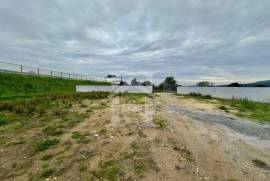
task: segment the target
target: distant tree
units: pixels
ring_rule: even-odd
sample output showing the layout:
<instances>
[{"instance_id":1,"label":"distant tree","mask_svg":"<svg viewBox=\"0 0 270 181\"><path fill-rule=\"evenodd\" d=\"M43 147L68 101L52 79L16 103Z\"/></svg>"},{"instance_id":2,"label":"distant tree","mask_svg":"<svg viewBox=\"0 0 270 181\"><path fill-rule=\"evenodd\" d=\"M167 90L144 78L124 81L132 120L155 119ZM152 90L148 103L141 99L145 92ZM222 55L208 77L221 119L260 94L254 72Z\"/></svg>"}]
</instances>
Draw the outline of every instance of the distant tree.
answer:
<instances>
[{"instance_id":1,"label":"distant tree","mask_svg":"<svg viewBox=\"0 0 270 181\"><path fill-rule=\"evenodd\" d=\"M120 81L119 85L121 86L128 85L128 83L123 81Z\"/></svg>"},{"instance_id":2,"label":"distant tree","mask_svg":"<svg viewBox=\"0 0 270 181\"><path fill-rule=\"evenodd\" d=\"M235 82L230 84L226 87L241 87L241 84L237 83L239 82Z\"/></svg>"},{"instance_id":3,"label":"distant tree","mask_svg":"<svg viewBox=\"0 0 270 181\"><path fill-rule=\"evenodd\" d=\"M170 76L168 77L161 83L156 87L154 87L155 91L168 91L166 92L176 91L177 87L177 81L173 78L175 77Z\"/></svg>"},{"instance_id":4,"label":"distant tree","mask_svg":"<svg viewBox=\"0 0 270 181\"><path fill-rule=\"evenodd\" d=\"M145 81L140 84L143 86L151 86L153 84L149 81Z\"/></svg>"},{"instance_id":5,"label":"distant tree","mask_svg":"<svg viewBox=\"0 0 270 181\"><path fill-rule=\"evenodd\" d=\"M214 85L215 84L208 81L200 81L202 82L198 82L196 85L196 86L201 87L213 87Z\"/></svg>"},{"instance_id":6,"label":"distant tree","mask_svg":"<svg viewBox=\"0 0 270 181\"><path fill-rule=\"evenodd\" d=\"M164 82L166 85L173 86L177 86L177 81L173 78L175 77L170 76L166 78Z\"/></svg>"},{"instance_id":7,"label":"distant tree","mask_svg":"<svg viewBox=\"0 0 270 181\"><path fill-rule=\"evenodd\" d=\"M135 77L131 82L131 85L134 86L139 86L141 83L138 81L137 80Z\"/></svg>"}]
</instances>

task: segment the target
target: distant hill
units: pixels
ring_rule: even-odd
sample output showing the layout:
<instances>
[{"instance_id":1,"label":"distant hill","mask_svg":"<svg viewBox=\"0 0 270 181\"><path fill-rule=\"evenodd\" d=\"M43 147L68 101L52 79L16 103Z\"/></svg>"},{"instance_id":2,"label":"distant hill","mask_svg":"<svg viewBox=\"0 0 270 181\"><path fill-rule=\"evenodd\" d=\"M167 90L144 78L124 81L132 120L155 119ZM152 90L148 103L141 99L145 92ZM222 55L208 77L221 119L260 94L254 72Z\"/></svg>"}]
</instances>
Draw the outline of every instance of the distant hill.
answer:
<instances>
[{"instance_id":1,"label":"distant hill","mask_svg":"<svg viewBox=\"0 0 270 181\"><path fill-rule=\"evenodd\" d=\"M241 85L241 86L246 87L270 87L270 80L266 80L264 81L260 81L252 83L242 84Z\"/></svg>"}]
</instances>

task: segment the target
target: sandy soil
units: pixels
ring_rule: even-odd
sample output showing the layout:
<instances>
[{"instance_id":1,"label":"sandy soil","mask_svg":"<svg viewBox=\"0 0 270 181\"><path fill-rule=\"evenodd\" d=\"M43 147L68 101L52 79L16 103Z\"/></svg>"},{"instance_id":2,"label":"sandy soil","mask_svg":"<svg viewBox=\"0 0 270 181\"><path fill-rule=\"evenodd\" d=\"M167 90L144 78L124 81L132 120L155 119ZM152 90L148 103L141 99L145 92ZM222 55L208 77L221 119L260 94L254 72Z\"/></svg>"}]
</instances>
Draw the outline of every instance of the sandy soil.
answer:
<instances>
[{"instance_id":1,"label":"sandy soil","mask_svg":"<svg viewBox=\"0 0 270 181\"><path fill-rule=\"evenodd\" d=\"M172 94L158 94L153 99L145 98L146 104L130 104L116 97L101 101L108 106L94 111L82 122L59 136L60 144L50 149L34 155L29 155L24 147L18 146L1 148L0 155L1 172L6 174L0 174L0 180L150 180L198 180L227 181L231 180L264 181L270 180L270 172L269 167L263 168L256 166L252 160L258 159L270 166L270 139L261 139L257 137L243 134L221 124L201 121L176 111L171 110L166 107L172 105L182 109L202 110L206 112L219 112L216 103L205 103L188 99L183 99ZM85 100L83 108L78 106L73 106L71 111L85 112L95 105L100 105L100 101L89 101ZM54 168L53 174L44 178L40 176L40 172L46 168ZM72 137L75 132L82 134L87 141L82 143ZM53 158L45 161L41 159L44 155L53 154ZM162 125L157 124L155 120L161 120ZM16 168L13 163L17 163ZM34 132L30 134L38 134Z\"/></svg>"}]
</instances>

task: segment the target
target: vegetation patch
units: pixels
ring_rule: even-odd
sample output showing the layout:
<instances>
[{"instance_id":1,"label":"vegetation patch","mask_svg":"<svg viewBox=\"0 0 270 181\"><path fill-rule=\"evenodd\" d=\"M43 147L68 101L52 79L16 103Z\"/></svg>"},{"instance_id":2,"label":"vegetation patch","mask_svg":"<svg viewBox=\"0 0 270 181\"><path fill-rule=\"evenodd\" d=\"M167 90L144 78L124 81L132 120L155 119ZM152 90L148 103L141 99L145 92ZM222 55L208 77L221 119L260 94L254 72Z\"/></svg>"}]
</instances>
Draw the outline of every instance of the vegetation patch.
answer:
<instances>
[{"instance_id":1,"label":"vegetation patch","mask_svg":"<svg viewBox=\"0 0 270 181\"><path fill-rule=\"evenodd\" d=\"M78 170L80 171L78 172L83 172L87 170L87 165L85 163L81 162L80 162Z\"/></svg>"},{"instance_id":2,"label":"vegetation patch","mask_svg":"<svg viewBox=\"0 0 270 181\"><path fill-rule=\"evenodd\" d=\"M75 131L77 132L73 132L72 134L72 138L76 140L77 140L78 143L86 144L90 142L90 140L87 136L86 134L80 134L82 133Z\"/></svg>"},{"instance_id":3,"label":"vegetation patch","mask_svg":"<svg viewBox=\"0 0 270 181\"><path fill-rule=\"evenodd\" d=\"M164 119L160 118L154 118L154 120L153 121L156 126L156 128L161 129L163 129L167 127L168 125L168 121Z\"/></svg>"},{"instance_id":4,"label":"vegetation patch","mask_svg":"<svg viewBox=\"0 0 270 181\"><path fill-rule=\"evenodd\" d=\"M87 81L81 80L74 80L57 78L47 77L42 77L30 75L26 75L10 73L0 73L0 99L15 99L35 97L37 96L44 95L59 93L63 94L64 93L74 93L76 85L110 85L110 83L104 82Z\"/></svg>"},{"instance_id":5,"label":"vegetation patch","mask_svg":"<svg viewBox=\"0 0 270 181\"><path fill-rule=\"evenodd\" d=\"M50 160L53 158L53 155L49 154L47 155L42 156L41 160L45 161Z\"/></svg>"},{"instance_id":6,"label":"vegetation patch","mask_svg":"<svg viewBox=\"0 0 270 181\"><path fill-rule=\"evenodd\" d=\"M266 169L270 169L270 167L264 162L258 159L254 159L253 161L252 159L253 164L258 167L261 168Z\"/></svg>"},{"instance_id":7,"label":"vegetation patch","mask_svg":"<svg viewBox=\"0 0 270 181\"><path fill-rule=\"evenodd\" d=\"M183 158L184 158L188 161L191 162L195 162L195 158L194 160L192 153L188 150L184 148L179 148L181 147L174 146L173 148L174 150L179 152Z\"/></svg>"},{"instance_id":8,"label":"vegetation patch","mask_svg":"<svg viewBox=\"0 0 270 181\"><path fill-rule=\"evenodd\" d=\"M156 163L151 156L149 151L150 145L145 142L139 142L133 141L131 144L131 153L128 153L124 154L124 159L128 159L128 160L132 161L135 173L137 173L140 177L144 175L144 173L150 169L154 170L158 172L159 170L159 168Z\"/></svg>"},{"instance_id":9,"label":"vegetation patch","mask_svg":"<svg viewBox=\"0 0 270 181\"><path fill-rule=\"evenodd\" d=\"M53 136L59 136L63 134L63 131L57 128L51 127L47 127L42 130L44 134L45 133L46 135Z\"/></svg>"},{"instance_id":10,"label":"vegetation patch","mask_svg":"<svg viewBox=\"0 0 270 181\"><path fill-rule=\"evenodd\" d=\"M46 139L48 140L43 140L36 143L34 149L35 147L35 152L40 152L45 150L55 145L59 144L59 140L57 139Z\"/></svg>"},{"instance_id":11,"label":"vegetation patch","mask_svg":"<svg viewBox=\"0 0 270 181\"><path fill-rule=\"evenodd\" d=\"M218 108L226 112L229 112L228 108L225 106L221 106Z\"/></svg>"},{"instance_id":12,"label":"vegetation patch","mask_svg":"<svg viewBox=\"0 0 270 181\"><path fill-rule=\"evenodd\" d=\"M255 120L262 122L270 122L270 104L268 103L263 103L250 101L246 99L228 99L214 98L220 106L219 105L219 109L226 111L224 112L229 112L229 110L235 110L230 112L240 117L247 118ZM192 93L189 95L180 95L185 97L183 98L191 98L202 101L205 101L213 99L213 98L199 94Z\"/></svg>"},{"instance_id":13,"label":"vegetation patch","mask_svg":"<svg viewBox=\"0 0 270 181\"><path fill-rule=\"evenodd\" d=\"M42 178L46 178L51 176L55 173L55 169L51 168L48 169L44 170L43 170L41 174L41 176Z\"/></svg>"},{"instance_id":14,"label":"vegetation patch","mask_svg":"<svg viewBox=\"0 0 270 181\"><path fill-rule=\"evenodd\" d=\"M121 103L138 104L144 104L147 102L145 102L147 98L149 99L153 99L153 95L144 93L119 93L114 96L119 96L120 98Z\"/></svg>"},{"instance_id":15,"label":"vegetation patch","mask_svg":"<svg viewBox=\"0 0 270 181\"><path fill-rule=\"evenodd\" d=\"M212 99L212 96L210 95L203 95L199 93L191 93L187 96L189 96L193 98L197 98L207 100Z\"/></svg>"},{"instance_id":16,"label":"vegetation patch","mask_svg":"<svg viewBox=\"0 0 270 181\"><path fill-rule=\"evenodd\" d=\"M94 176L102 180L117 181L119 176L120 176L120 167L118 162L116 161L111 160L107 161L100 161L99 164L99 170L94 172L93 171Z\"/></svg>"}]
</instances>

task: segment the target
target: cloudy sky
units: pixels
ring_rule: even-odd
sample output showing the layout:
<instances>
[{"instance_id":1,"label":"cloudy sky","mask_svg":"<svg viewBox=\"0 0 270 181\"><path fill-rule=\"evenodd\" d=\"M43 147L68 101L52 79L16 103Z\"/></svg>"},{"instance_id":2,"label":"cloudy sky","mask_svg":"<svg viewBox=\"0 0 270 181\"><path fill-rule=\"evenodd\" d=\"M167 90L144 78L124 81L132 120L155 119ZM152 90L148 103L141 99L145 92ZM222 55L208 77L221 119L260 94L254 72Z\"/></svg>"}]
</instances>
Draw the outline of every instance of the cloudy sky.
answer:
<instances>
[{"instance_id":1,"label":"cloudy sky","mask_svg":"<svg viewBox=\"0 0 270 181\"><path fill-rule=\"evenodd\" d=\"M158 81L168 75L172 75L182 84L191 84L200 80L208 80L218 83L237 81L245 82L270 79L270 0L264 0L173 0L18 0L0 0L0 59L3 61L50 68L69 72L82 73L90 75L100 75L115 74L127 77L144 77Z\"/></svg>"}]
</instances>

